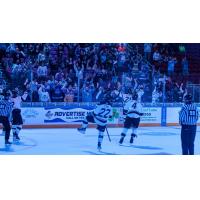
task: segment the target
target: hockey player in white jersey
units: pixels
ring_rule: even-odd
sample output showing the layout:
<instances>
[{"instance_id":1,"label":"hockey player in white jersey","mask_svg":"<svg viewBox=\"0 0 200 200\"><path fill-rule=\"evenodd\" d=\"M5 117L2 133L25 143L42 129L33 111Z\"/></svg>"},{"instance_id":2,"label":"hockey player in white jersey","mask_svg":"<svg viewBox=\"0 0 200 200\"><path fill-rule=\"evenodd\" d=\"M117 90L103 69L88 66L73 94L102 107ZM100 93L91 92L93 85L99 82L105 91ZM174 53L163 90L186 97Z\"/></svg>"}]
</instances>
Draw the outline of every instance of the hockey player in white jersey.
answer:
<instances>
[{"instance_id":1,"label":"hockey player in white jersey","mask_svg":"<svg viewBox=\"0 0 200 200\"><path fill-rule=\"evenodd\" d=\"M110 95L106 95L104 99L97 105L96 109L95 109L90 113L87 115L85 119L82 123L82 124L81 128L78 128L78 131L84 134L85 134L86 129L88 126L88 122L95 123L97 124L97 130L99 131L98 138L98 142L97 146L98 150L101 150L102 146L102 142L103 140L104 134L107 124L108 119L111 117L112 117L112 108L111 106L112 98Z\"/></svg>"},{"instance_id":2,"label":"hockey player in white jersey","mask_svg":"<svg viewBox=\"0 0 200 200\"><path fill-rule=\"evenodd\" d=\"M136 132L140 122L140 118L143 114L142 111L142 107L141 103L138 102L138 94L134 92L132 96L132 100L127 101L123 109L123 113L125 118L124 126L119 143L120 144L122 144L126 135L128 131L128 129L132 128L132 131L130 141L131 145L133 142L135 137L137 137L137 133Z\"/></svg>"},{"instance_id":3,"label":"hockey player in white jersey","mask_svg":"<svg viewBox=\"0 0 200 200\"><path fill-rule=\"evenodd\" d=\"M132 94L133 92L130 88L126 94L124 94L120 93L123 101L123 104L125 104L131 100L132 100Z\"/></svg>"},{"instance_id":4,"label":"hockey player in white jersey","mask_svg":"<svg viewBox=\"0 0 200 200\"><path fill-rule=\"evenodd\" d=\"M26 100L26 99L28 95L28 94L26 91L21 97L18 93L18 89L14 89L16 90L12 91L12 95L11 102L13 103L12 118L12 125L13 139L14 141L18 141L20 140L19 136L19 132L20 132L22 128L23 122L21 114L21 102Z\"/></svg>"}]
</instances>

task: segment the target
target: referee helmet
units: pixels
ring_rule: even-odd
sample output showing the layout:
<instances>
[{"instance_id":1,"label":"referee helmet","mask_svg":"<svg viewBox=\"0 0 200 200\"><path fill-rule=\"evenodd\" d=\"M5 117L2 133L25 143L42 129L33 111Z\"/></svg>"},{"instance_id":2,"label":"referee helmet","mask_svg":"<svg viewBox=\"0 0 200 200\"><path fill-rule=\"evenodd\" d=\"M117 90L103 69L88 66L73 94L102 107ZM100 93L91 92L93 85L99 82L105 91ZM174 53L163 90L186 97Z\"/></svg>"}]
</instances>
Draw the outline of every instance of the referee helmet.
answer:
<instances>
[{"instance_id":1,"label":"referee helmet","mask_svg":"<svg viewBox=\"0 0 200 200\"><path fill-rule=\"evenodd\" d=\"M191 94L187 94L184 98L184 102L187 104L191 104L192 102L192 95Z\"/></svg>"}]
</instances>

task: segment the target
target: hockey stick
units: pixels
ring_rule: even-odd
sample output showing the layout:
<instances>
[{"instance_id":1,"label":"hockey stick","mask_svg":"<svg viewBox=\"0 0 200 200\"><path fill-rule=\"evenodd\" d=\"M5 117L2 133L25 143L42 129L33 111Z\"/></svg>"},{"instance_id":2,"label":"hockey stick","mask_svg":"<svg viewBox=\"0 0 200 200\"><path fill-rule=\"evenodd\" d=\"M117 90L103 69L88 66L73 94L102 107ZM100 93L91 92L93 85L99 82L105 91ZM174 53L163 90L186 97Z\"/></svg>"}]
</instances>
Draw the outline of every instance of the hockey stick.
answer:
<instances>
[{"instance_id":1,"label":"hockey stick","mask_svg":"<svg viewBox=\"0 0 200 200\"><path fill-rule=\"evenodd\" d=\"M106 132L109 140L111 143L111 139L109 134L108 131L107 126L106 128Z\"/></svg>"}]
</instances>

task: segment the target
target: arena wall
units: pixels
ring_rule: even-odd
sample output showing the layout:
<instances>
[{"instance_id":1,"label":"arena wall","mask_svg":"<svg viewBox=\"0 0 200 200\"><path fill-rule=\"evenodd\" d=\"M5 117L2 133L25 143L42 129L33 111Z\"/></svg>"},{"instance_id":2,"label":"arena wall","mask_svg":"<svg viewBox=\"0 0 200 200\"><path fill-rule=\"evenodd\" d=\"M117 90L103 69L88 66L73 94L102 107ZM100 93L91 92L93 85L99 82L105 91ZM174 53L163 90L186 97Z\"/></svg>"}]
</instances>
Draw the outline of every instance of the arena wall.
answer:
<instances>
[{"instance_id":1,"label":"arena wall","mask_svg":"<svg viewBox=\"0 0 200 200\"><path fill-rule=\"evenodd\" d=\"M27 127L43 127L41 126L48 127L78 127L87 114L89 112L95 108L93 106L73 107L64 107L60 106L60 107L27 107L22 108L22 114L24 121L24 126ZM142 125L145 126L153 125L156 126L160 125L161 119L161 108L151 107L146 107L143 109L144 115L144 117L142 117L141 122ZM109 119L108 123L110 127L121 127L123 123L123 119L122 115L123 109L120 107L114 107L113 110L113 118Z\"/></svg>"},{"instance_id":2,"label":"arena wall","mask_svg":"<svg viewBox=\"0 0 200 200\"><path fill-rule=\"evenodd\" d=\"M87 114L89 112L94 109L94 105L75 106L51 106L45 107L23 107L21 112L24 122L24 128L76 128L80 126L81 122ZM155 107L151 106L147 107L146 105L143 109L144 116L141 117L141 122L140 126L161 126L163 118L162 107ZM166 117L165 121L167 126L173 126L178 125L178 113L182 107L166 107ZM122 113L123 111L122 107L113 107L113 116L108 122L108 127L123 127L123 118ZM96 127L92 123L89 127Z\"/></svg>"}]
</instances>

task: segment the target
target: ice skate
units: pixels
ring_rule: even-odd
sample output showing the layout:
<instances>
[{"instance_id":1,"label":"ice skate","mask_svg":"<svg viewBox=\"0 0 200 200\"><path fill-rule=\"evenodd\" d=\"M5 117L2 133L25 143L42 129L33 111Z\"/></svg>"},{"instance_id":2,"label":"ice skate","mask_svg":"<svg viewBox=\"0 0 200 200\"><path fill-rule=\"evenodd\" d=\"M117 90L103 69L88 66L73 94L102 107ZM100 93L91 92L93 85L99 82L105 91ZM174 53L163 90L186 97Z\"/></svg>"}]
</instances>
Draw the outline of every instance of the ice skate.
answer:
<instances>
[{"instance_id":1,"label":"ice skate","mask_svg":"<svg viewBox=\"0 0 200 200\"><path fill-rule=\"evenodd\" d=\"M101 148L101 143L99 142L97 146L98 151L101 151L102 147Z\"/></svg>"},{"instance_id":2,"label":"ice skate","mask_svg":"<svg viewBox=\"0 0 200 200\"><path fill-rule=\"evenodd\" d=\"M120 139L119 143L121 146L124 140L124 137L122 136Z\"/></svg>"},{"instance_id":3,"label":"ice skate","mask_svg":"<svg viewBox=\"0 0 200 200\"><path fill-rule=\"evenodd\" d=\"M119 143L121 146L124 141L125 135L124 133L123 133L122 132L121 137Z\"/></svg>"},{"instance_id":4,"label":"ice skate","mask_svg":"<svg viewBox=\"0 0 200 200\"><path fill-rule=\"evenodd\" d=\"M20 139L18 135L19 134L14 133L13 136L13 140L14 142L19 141L20 141Z\"/></svg>"},{"instance_id":5,"label":"ice skate","mask_svg":"<svg viewBox=\"0 0 200 200\"><path fill-rule=\"evenodd\" d=\"M135 136L136 137L138 136L135 134L131 134L130 143L131 144L133 144L134 140Z\"/></svg>"},{"instance_id":6,"label":"ice skate","mask_svg":"<svg viewBox=\"0 0 200 200\"><path fill-rule=\"evenodd\" d=\"M77 129L81 134L85 134L86 128L79 128Z\"/></svg>"},{"instance_id":7,"label":"ice skate","mask_svg":"<svg viewBox=\"0 0 200 200\"><path fill-rule=\"evenodd\" d=\"M134 137L131 137L130 140L130 144L133 144L134 140Z\"/></svg>"},{"instance_id":8,"label":"ice skate","mask_svg":"<svg viewBox=\"0 0 200 200\"><path fill-rule=\"evenodd\" d=\"M5 143L5 145L11 145L12 143L8 140L6 140Z\"/></svg>"}]
</instances>

